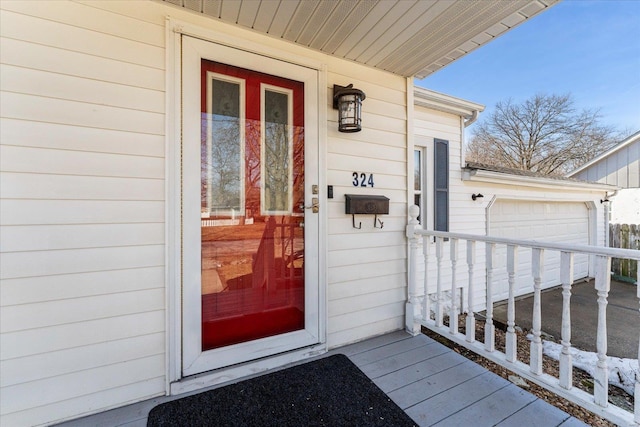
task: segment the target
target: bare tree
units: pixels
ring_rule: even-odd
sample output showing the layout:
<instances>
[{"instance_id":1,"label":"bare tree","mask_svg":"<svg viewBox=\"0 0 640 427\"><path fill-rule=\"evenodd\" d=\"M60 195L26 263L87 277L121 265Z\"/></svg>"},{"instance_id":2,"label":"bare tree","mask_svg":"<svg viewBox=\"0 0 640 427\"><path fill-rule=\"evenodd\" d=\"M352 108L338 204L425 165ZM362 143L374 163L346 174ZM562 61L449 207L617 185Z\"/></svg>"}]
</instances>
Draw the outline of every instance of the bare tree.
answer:
<instances>
[{"instance_id":1,"label":"bare tree","mask_svg":"<svg viewBox=\"0 0 640 427\"><path fill-rule=\"evenodd\" d=\"M576 113L571 95L554 95L538 94L518 105L510 99L497 104L495 111L484 121L479 123L467 148L466 160L552 175L562 175L587 162L615 144L616 141L613 128L599 124L600 116L598 110L584 110Z\"/></svg>"}]
</instances>

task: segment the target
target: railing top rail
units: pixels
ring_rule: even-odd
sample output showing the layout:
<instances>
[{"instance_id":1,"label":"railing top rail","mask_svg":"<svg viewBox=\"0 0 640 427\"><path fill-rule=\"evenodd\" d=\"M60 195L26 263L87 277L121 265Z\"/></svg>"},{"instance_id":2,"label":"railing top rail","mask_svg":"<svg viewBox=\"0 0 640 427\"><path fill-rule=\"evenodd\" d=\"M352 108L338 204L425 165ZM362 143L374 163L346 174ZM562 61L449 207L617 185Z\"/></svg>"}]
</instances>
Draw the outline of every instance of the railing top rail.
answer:
<instances>
[{"instance_id":1,"label":"railing top rail","mask_svg":"<svg viewBox=\"0 0 640 427\"><path fill-rule=\"evenodd\" d=\"M640 260L640 250L614 248L586 245L565 244L546 241L524 240L505 238L490 236L468 234L436 231L422 229L416 226L413 231L419 235L446 238L453 238L463 240L469 240L523 247L543 249L549 249L561 251L597 255L603 255L611 257L638 260Z\"/></svg>"}]
</instances>

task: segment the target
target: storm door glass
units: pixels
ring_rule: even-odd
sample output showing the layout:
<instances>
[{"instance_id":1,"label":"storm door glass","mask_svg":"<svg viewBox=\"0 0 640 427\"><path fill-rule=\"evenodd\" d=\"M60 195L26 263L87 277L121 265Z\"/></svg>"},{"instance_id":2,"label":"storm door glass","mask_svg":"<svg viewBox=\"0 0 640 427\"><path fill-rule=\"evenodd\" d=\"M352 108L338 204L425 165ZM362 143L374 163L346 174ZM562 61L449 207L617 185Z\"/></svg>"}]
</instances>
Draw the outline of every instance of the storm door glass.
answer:
<instances>
[{"instance_id":1,"label":"storm door glass","mask_svg":"<svg viewBox=\"0 0 640 427\"><path fill-rule=\"evenodd\" d=\"M294 81L209 61L202 60L201 184L201 227L202 351L209 350L300 330L305 328L303 203L304 199L304 84Z\"/></svg>"}]
</instances>

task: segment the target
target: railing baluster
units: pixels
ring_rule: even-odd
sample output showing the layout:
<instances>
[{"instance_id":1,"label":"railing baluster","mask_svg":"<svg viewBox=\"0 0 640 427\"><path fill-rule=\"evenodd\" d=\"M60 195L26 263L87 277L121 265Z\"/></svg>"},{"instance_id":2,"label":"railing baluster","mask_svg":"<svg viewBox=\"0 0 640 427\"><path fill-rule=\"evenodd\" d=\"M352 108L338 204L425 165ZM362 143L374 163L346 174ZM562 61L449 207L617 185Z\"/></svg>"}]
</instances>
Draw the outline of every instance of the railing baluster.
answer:
<instances>
[{"instance_id":1,"label":"railing baluster","mask_svg":"<svg viewBox=\"0 0 640 427\"><path fill-rule=\"evenodd\" d=\"M485 243L486 259L487 276L486 291L486 315L484 340L485 348L488 352L493 352L495 349L495 328L493 324L493 303L492 296L493 272L496 248L494 243Z\"/></svg>"},{"instance_id":2,"label":"railing baluster","mask_svg":"<svg viewBox=\"0 0 640 427\"><path fill-rule=\"evenodd\" d=\"M450 308L449 319L450 333L454 334L458 332L458 318L456 302L457 298L456 297L457 292L456 291L457 282L456 277L457 268L458 248L458 239L452 238L450 241L450 256L452 272L451 287L451 304Z\"/></svg>"},{"instance_id":3,"label":"railing baluster","mask_svg":"<svg viewBox=\"0 0 640 427\"><path fill-rule=\"evenodd\" d=\"M407 230L407 237L422 236L425 273L422 285L418 284L415 256L416 248L409 245L409 269L408 308L417 308L417 312L407 309L407 319L413 316L412 321L407 324L419 331L420 324L496 362L589 410L602 415L617 425L640 425L640 400L636 398L633 413L608 404L607 335L606 316L610 283L609 268L612 257L640 261L640 253L636 251L602 247L576 245L548 242L540 242L456 233L448 233L425 230L415 225ZM572 385L571 305L575 255L580 254L596 262L596 284L598 311L597 350L597 361L593 399L585 398L585 393ZM542 367L542 287L545 267L544 256L548 249L560 254L560 275L547 278L547 282L559 280L562 286L561 342L559 359L560 371L556 378L544 373ZM532 249L533 300L531 354L528 366L517 362L517 353L514 298L517 294L516 282L518 261L518 252L523 248ZM509 289L507 313L507 341L504 354L495 350L495 327L493 323L493 289L496 285L496 245L505 245ZM474 343L477 324L474 309L480 308L474 297L476 268L475 249L478 242L484 243L486 250L486 316L484 343L480 346ZM459 279L459 240L466 240L468 284L460 291L454 285ZM464 306L466 313L466 337L456 332L457 328L454 322ZM445 240L451 243L451 277L447 266L443 266L447 254L443 254ZM461 306L445 310L445 298L451 283L452 304L461 299ZM635 373L635 396L640 395L640 373ZM448 314L452 322L444 331L443 316ZM636 296L640 304L640 286ZM640 344L637 352L640 359ZM428 295L431 290L432 298Z\"/></svg>"},{"instance_id":4,"label":"railing baluster","mask_svg":"<svg viewBox=\"0 0 640 427\"><path fill-rule=\"evenodd\" d=\"M443 248L442 250L443 242L443 238L439 237L436 237L436 259L437 273L436 296L436 305L435 322L436 326L441 327L443 324L443 305L442 286L442 266Z\"/></svg>"},{"instance_id":5,"label":"railing baluster","mask_svg":"<svg viewBox=\"0 0 640 427\"><path fill-rule=\"evenodd\" d=\"M571 290L574 274L574 254L571 252L561 252L561 276L563 303L562 314L562 322L561 339L562 349L559 362L559 385L563 388L568 390L572 388L572 372L571 339L571 329L570 306Z\"/></svg>"},{"instance_id":6,"label":"railing baluster","mask_svg":"<svg viewBox=\"0 0 640 427\"><path fill-rule=\"evenodd\" d=\"M515 362L517 358L517 342L515 330L515 279L517 267L517 246L512 245L508 245L507 250L508 291L507 324L507 330L505 340L505 352L506 360L510 362Z\"/></svg>"},{"instance_id":7,"label":"railing baluster","mask_svg":"<svg viewBox=\"0 0 640 427\"><path fill-rule=\"evenodd\" d=\"M466 322L466 341L471 342L475 342L475 320L473 303L474 293L474 268L476 253L476 242L473 240L467 240L467 253L468 275L468 281L467 302L468 304Z\"/></svg>"},{"instance_id":8,"label":"railing baluster","mask_svg":"<svg viewBox=\"0 0 640 427\"><path fill-rule=\"evenodd\" d=\"M429 257L429 251L430 237L424 235L423 240L423 246L424 268L423 289L424 287L423 308L423 319L426 321L430 321L431 316L430 299L428 289L428 279Z\"/></svg>"},{"instance_id":9,"label":"railing baluster","mask_svg":"<svg viewBox=\"0 0 640 427\"><path fill-rule=\"evenodd\" d=\"M595 287L597 292L598 314L597 335L596 339L597 357L596 369L594 376L594 400L597 405L604 407L608 407L608 379L607 356L607 334L606 315L607 301L610 285L611 258L607 256L596 256Z\"/></svg>"},{"instance_id":10,"label":"railing baluster","mask_svg":"<svg viewBox=\"0 0 640 427\"><path fill-rule=\"evenodd\" d=\"M543 262L544 250L540 248L532 248L532 273L534 281L534 297L532 323L532 337L530 349L530 371L537 375L542 374L542 352L541 329L541 286L544 268Z\"/></svg>"},{"instance_id":11,"label":"railing baluster","mask_svg":"<svg viewBox=\"0 0 640 427\"><path fill-rule=\"evenodd\" d=\"M416 281L417 263L417 253L419 238L415 231L416 227L420 225L417 219L419 212L419 207L415 205L409 206L409 213L410 219L406 228L406 235L409 241L409 257L408 286L408 299L405 308L405 327L408 333L415 335L420 334L421 326L419 321L420 305L417 296L417 285Z\"/></svg>"}]
</instances>

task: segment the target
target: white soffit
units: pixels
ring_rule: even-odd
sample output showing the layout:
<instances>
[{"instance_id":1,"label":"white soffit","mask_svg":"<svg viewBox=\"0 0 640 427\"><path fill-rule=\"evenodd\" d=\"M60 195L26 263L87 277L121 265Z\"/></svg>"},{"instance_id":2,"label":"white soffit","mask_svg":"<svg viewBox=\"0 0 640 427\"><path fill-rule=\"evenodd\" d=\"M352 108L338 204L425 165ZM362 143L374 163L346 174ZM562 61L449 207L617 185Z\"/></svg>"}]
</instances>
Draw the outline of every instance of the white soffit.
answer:
<instances>
[{"instance_id":1,"label":"white soffit","mask_svg":"<svg viewBox=\"0 0 640 427\"><path fill-rule=\"evenodd\" d=\"M557 0L315 0L158 0L176 5L227 23L244 27L278 39L282 39L335 56L407 77L423 78L479 47L558 2Z\"/></svg>"}]
</instances>

